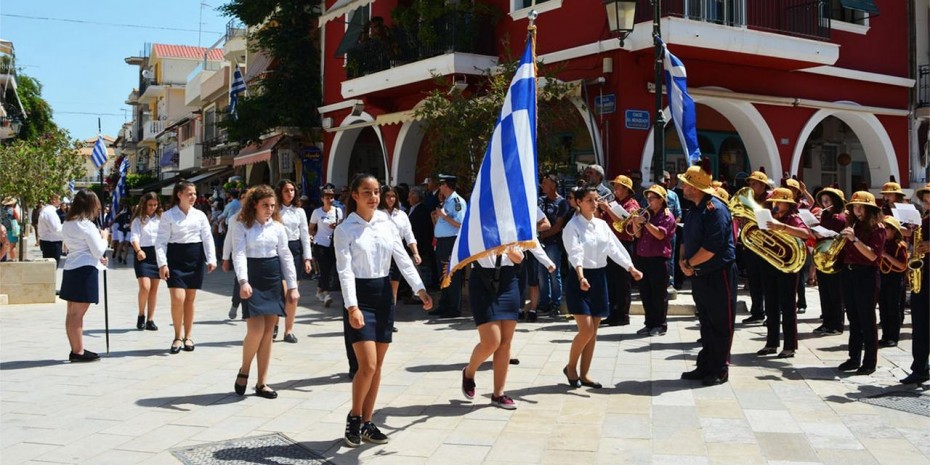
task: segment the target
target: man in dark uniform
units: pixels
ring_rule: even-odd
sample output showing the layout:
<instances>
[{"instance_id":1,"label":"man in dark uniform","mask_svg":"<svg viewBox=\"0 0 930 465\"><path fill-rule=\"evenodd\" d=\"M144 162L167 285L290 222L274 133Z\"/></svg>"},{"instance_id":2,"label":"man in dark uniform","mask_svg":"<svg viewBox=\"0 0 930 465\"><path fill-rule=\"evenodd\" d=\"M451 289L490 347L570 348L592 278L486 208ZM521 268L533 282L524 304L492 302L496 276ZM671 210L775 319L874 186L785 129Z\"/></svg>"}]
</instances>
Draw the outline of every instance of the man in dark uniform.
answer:
<instances>
[{"instance_id":1,"label":"man in dark uniform","mask_svg":"<svg viewBox=\"0 0 930 465\"><path fill-rule=\"evenodd\" d=\"M438 272L442 275L448 267L456 239L465 216L465 200L455 192L457 177L449 175L439 175L439 192L445 200L432 213L435 224L434 235L436 239L436 256ZM450 285L442 290L441 296L437 308L428 314L442 318L452 318L461 316L462 271L458 271L452 275Z\"/></svg>"},{"instance_id":2,"label":"man in dark uniform","mask_svg":"<svg viewBox=\"0 0 930 465\"><path fill-rule=\"evenodd\" d=\"M713 195L714 191L710 173L696 164L679 176L685 197L696 204L685 217L679 265L685 275L691 278L694 301L699 317L702 348L697 358L697 369L681 374L682 379L701 380L703 385L710 386L725 383L728 379L729 358L733 335L737 288L736 282L735 247L733 235L731 214L725 204Z\"/></svg>"}]
</instances>

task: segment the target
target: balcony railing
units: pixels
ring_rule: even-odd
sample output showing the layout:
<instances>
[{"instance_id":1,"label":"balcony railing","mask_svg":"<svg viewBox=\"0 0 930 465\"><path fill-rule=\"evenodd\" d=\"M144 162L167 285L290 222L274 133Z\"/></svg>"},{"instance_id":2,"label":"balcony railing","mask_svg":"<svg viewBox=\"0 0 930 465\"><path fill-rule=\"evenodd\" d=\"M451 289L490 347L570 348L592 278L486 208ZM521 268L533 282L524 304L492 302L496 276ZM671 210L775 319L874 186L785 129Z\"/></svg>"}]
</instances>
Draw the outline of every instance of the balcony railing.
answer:
<instances>
[{"instance_id":1,"label":"balcony railing","mask_svg":"<svg viewBox=\"0 0 930 465\"><path fill-rule=\"evenodd\" d=\"M347 78L352 79L388 69L392 67L414 62L449 53L457 52L496 56L494 25L493 18L488 15L456 12L434 22L432 26L434 39L423 40L418 37L417 31L409 31L399 27L392 28L385 38L371 38L363 33L359 42L347 51Z\"/></svg>"},{"instance_id":2,"label":"balcony railing","mask_svg":"<svg viewBox=\"0 0 930 465\"><path fill-rule=\"evenodd\" d=\"M920 65L918 71L918 107L930 107L930 65Z\"/></svg>"},{"instance_id":3,"label":"balcony railing","mask_svg":"<svg viewBox=\"0 0 930 465\"><path fill-rule=\"evenodd\" d=\"M830 40L830 31L829 11L821 0L665 0L662 5L662 16L669 16L730 26L770 32L817 40ZM653 17L653 6L651 0L638 0L636 15L636 22L651 21Z\"/></svg>"}]
</instances>

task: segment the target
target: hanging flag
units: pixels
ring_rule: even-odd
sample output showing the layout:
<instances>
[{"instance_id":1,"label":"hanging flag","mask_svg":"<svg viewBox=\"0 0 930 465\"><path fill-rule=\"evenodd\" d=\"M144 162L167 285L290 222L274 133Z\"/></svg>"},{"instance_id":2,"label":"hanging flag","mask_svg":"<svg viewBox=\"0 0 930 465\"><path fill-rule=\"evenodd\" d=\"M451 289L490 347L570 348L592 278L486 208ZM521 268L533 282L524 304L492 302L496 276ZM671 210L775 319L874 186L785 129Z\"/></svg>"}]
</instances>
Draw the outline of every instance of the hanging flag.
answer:
<instances>
[{"instance_id":1,"label":"hanging flag","mask_svg":"<svg viewBox=\"0 0 930 465\"><path fill-rule=\"evenodd\" d=\"M98 136L98 138L93 148L91 156L92 161L97 169L99 169L106 163L107 159L107 150L105 142L102 137Z\"/></svg>"},{"instance_id":2,"label":"hanging flag","mask_svg":"<svg viewBox=\"0 0 930 465\"><path fill-rule=\"evenodd\" d=\"M70 180L68 184L69 194L72 198L73 197L76 190L75 182L74 180Z\"/></svg>"},{"instance_id":3,"label":"hanging flag","mask_svg":"<svg viewBox=\"0 0 930 465\"><path fill-rule=\"evenodd\" d=\"M667 46L660 38L656 37L656 41L660 43L664 51L664 61L666 85L671 116L682 147L687 149L687 157L691 164L699 163L701 159L701 154L698 143L696 125L696 112L694 102L687 90L687 76L684 64L668 50Z\"/></svg>"},{"instance_id":4,"label":"hanging flag","mask_svg":"<svg viewBox=\"0 0 930 465\"><path fill-rule=\"evenodd\" d=\"M448 269L443 281L444 286L448 285L454 272L483 257L501 255L510 245L526 249L536 246L537 168L536 119L536 71L532 36L528 41L516 72L503 102L503 106L478 173L460 230L453 248Z\"/></svg>"},{"instance_id":5,"label":"hanging flag","mask_svg":"<svg viewBox=\"0 0 930 465\"><path fill-rule=\"evenodd\" d=\"M230 86L230 95L229 114L235 119L237 119L236 107L237 107L238 94L247 90L245 81L244 80L239 66L237 62L234 63L233 79Z\"/></svg>"},{"instance_id":6,"label":"hanging flag","mask_svg":"<svg viewBox=\"0 0 930 465\"><path fill-rule=\"evenodd\" d=\"M113 192L111 211L115 214L119 213L120 200L127 194L125 180L127 175L128 165L128 158L124 158L119 167L119 179L116 187Z\"/></svg>"}]
</instances>

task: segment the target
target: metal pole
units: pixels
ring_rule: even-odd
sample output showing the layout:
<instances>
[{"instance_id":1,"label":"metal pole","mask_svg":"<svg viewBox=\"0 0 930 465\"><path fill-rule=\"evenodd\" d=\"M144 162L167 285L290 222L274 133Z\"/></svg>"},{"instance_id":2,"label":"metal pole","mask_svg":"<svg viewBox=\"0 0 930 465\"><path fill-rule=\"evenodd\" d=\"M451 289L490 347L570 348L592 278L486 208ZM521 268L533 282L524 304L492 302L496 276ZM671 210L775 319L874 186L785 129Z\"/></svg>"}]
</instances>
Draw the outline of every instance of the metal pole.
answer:
<instances>
[{"instance_id":1,"label":"metal pole","mask_svg":"<svg viewBox=\"0 0 930 465\"><path fill-rule=\"evenodd\" d=\"M655 61L654 65L655 105L656 114L654 128L653 183L660 183L665 164L665 151L664 142L665 122L663 114L662 95L663 50L656 39L661 37L660 21L662 0L653 0L654 12L653 28L654 42L654 53Z\"/></svg>"},{"instance_id":2,"label":"metal pole","mask_svg":"<svg viewBox=\"0 0 930 465\"><path fill-rule=\"evenodd\" d=\"M107 269L104 267L103 274L104 300L105 314L105 332L106 348L107 356L111 355L110 354L109 330L108 315L108 294L107 273Z\"/></svg>"}]
</instances>

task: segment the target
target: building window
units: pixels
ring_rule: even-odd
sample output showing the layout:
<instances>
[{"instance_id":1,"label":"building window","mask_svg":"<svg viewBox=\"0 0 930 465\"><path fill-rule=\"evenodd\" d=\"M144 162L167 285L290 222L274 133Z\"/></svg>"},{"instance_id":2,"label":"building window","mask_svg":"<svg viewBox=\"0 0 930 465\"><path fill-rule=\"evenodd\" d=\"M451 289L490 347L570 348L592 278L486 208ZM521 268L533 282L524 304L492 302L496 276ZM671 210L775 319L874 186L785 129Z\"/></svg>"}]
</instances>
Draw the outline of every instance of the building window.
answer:
<instances>
[{"instance_id":1,"label":"building window","mask_svg":"<svg viewBox=\"0 0 930 465\"><path fill-rule=\"evenodd\" d=\"M523 6L519 8L530 8L535 6L538 4L543 3L548 1L550 0L518 0L517 3L522 5Z\"/></svg>"},{"instance_id":2,"label":"building window","mask_svg":"<svg viewBox=\"0 0 930 465\"><path fill-rule=\"evenodd\" d=\"M204 121L203 128L204 132L203 141L208 142L214 140L216 136L216 123L215 108L210 108L204 112Z\"/></svg>"},{"instance_id":3,"label":"building window","mask_svg":"<svg viewBox=\"0 0 930 465\"><path fill-rule=\"evenodd\" d=\"M511 10L510 15L515 20L525 19L531 10L535 10L541 14L545 12L557 9L562 6L563 0L511 0Z\"/></svg>"},{"instance_id":4,"label":"building window","mask_svg":"<svg viewBox=\"0 0 930 465\"><path fill-rule=\"evenodd\" d=\"M830 8L830 12L825 12L825 16L829 17L833 20L858 25L867 26L868 24L869 13L859 10L847 8L843 5L843 0L832 0L828 2L825 2L824 6Z\"/></svg>"}]
</instances>

